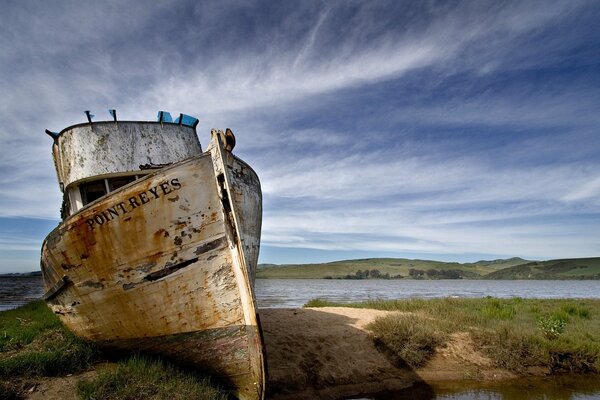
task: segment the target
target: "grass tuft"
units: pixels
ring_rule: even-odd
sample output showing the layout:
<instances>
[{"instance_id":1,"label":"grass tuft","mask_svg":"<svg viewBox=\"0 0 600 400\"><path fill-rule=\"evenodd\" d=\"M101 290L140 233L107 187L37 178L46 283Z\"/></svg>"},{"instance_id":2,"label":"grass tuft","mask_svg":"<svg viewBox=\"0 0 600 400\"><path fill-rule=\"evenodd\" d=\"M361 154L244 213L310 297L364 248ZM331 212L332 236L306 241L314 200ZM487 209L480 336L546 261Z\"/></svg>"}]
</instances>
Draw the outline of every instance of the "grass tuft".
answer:
<instances>
[{"instance_id":1,"label":"grass tuft","mask_svg":"<svg viewBox=\"0 0 600 400\"><path fill-rule=\"evenodd\" d=\"M481 311L481 313L484 318L493 319L510 320L514 318L516 314L516 310L515 305L510 303L502 302L498 299L491 298L493 299L487 299Z\"/></svg>"},{"instance_id":2,"label":"grass tuft","mask_svg":"<svg viewBox=\"0 0 600 400\"><path fill-rule=\"evenodd\" d=\"M445 333L438 330L431 324L413 315L391 315L379 318L367 326L368 329L376 333L374 340L377 347L383 350L388 356L392 356L394 363L401 365L405 363L414 368L421 367L431 358L435 351L436 347L444 343L446 339Z\"/></svg>"},{"instance_id":3,"label":"grass tuft","mask_svg":"<svg viewBox=\"0 0 600 400\"><path fill-rule=\"evenodd\" d=\"M488 356L489 356L496 366L517 372L526 372L529 368L538 366L543 367L547 367L550 363L549 353L545 352L540 338L530 334L522 329L519 329L506 322L502 322L493 329L477 330L473 328L470 332L472 337L477 346Z\"/></svg>"},{"instance_id":4,"label":"grass tuft","mask_svg":"<svg viewBox=\"0 0 600 400\"><path fill-rule=\"evenodd\" d=\"M95 379L88 381L80 381L78 385L78 391L81 398L85 400L105 399L110 400L140 400L144 399L163 400L197 399L206 400L226 400L227 396L214 387L208 378L200 377L180 371L172 365L159 360L155 360L142 356L135 356L125 361L120 363L114 368L104 368Z\"/></svg>"},{"instance_id":5,"label":"grass tuft","mask_svg":"<svg viewBox=\"0 0 600 400\"><path fill-rule=\"evenodd\" d=\"M326 300L320 298L316 298L308 301L303 307L308 308L326 307L331 306L337 305L336 303L332 303Z\"/></svg>"},{"instance_id":6,"label":"grass tuft","mask_svg":"<svg viewBox=\"0 0 600 400\"><path fill-rule=\"evenodd\" d=\"M564 314L564 315L576 317L584 319L590 319L591 316L591 312L589 308L580 306L571 303L567 303L560 306L560 313Z\"/></svg>"},{"instance_id":7,"label":"grass tuft","mask_svg":"<svg viewBox=\"0 0 600 400\"><path fill-rule=\"evenodd\" d=\"M47 306L42 301L36 301L16 309L0 313L0 377L4 378L18 376L58 376L84 369L97 357L98 351L95 346L77 337L65 328Z\"/></svg>"}]
</instances>

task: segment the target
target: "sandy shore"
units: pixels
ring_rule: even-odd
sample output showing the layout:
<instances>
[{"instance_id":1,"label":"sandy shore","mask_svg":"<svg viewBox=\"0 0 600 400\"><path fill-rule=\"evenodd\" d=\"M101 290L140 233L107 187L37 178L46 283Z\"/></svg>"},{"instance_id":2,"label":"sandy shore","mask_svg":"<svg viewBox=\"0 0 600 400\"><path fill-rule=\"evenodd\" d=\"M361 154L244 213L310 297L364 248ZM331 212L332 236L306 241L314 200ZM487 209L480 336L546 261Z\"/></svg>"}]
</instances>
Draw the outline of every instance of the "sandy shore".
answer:
<instances>
[{"instance_id":1,"label":"sandy shore","mask_svg":"<svg viewBox=\"0 0 600 400\"><path fill-rule=\"evenodd\" d=\"M394 365L384 354L377 350L364 327L376 318L390 312L376 310L335 307L320 308L290 309L260 309L266 347L269 371L269 399L338 399L345 396L386 391L396 391L410 387L419 382L473 379L496 380L514 377L510 372L494 368L490 360L475 350L468 334L455 334L447 346L438 350L432 360L422 369L414 370L407 366Z\"/></svg>"},{"instance_id":2,"label":"sandy shore","mask_svg":"<svg viewBox=\"0 0 600 400\"><path fill-rule=\"evenodd\" d=\"M494 368L489 359L475 350L467 334L455 334L448 345L439 349L433 359L422 369L414 370L407 366L394 365L384 354L377 350L365 327L376 318L390 312L376 310L335 307L321 308L283 309L263 309L259 310L267 353L269 380L267 398L275 400L316 399L338 399L348 396L386 391L399 391L417 384L446 380L476 379L481 380L496 380L514 377L510 372ZM90 378L96 373L93 369L83 374L57 378L42 378L28 395L28 399L57 399L76 398L76 383L81 377Z\"/></svg>"}]
</instances>

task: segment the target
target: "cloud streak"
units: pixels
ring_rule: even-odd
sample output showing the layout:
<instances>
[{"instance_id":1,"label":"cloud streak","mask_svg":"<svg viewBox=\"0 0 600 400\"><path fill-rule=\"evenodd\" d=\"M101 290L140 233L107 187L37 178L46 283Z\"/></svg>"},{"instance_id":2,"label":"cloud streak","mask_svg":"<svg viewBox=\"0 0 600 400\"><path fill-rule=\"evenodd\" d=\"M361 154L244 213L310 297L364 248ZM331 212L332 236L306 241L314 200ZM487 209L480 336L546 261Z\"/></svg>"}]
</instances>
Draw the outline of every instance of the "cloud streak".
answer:
<instances>
[{"instance_id":1,"label":"cloud streak","mask_svg":"<svg viewBox=\"0 0 600 400\"><path fill-rule=\"evenodd\" d=\"M0 128L0 186L9 190L0 191L0 218L57 219L60 201L45 128L56 130L84 120L82 110L90 109L100 116L108 108L117 107L121 119L152 119L158 109L199 115L201 140L207 139L209 127L233 127L238 139L237 153L253 165L260 175L265 196L264 241L266 246L375 251L399 254L497 254L546 257L595 255L600 251L599 204L600 142L597 135L600 80L597 76L600 14L592 1L513 2L326 2L280 3L160 2L153 6L135 1L125 9L116 1L101 6L63 2L45 5L23 2L9 2L0 18L0 59L2 124ZM2 246L29 249L41 238L29 233L14 240L5 238Z\"/></svg>"}]
</instances>

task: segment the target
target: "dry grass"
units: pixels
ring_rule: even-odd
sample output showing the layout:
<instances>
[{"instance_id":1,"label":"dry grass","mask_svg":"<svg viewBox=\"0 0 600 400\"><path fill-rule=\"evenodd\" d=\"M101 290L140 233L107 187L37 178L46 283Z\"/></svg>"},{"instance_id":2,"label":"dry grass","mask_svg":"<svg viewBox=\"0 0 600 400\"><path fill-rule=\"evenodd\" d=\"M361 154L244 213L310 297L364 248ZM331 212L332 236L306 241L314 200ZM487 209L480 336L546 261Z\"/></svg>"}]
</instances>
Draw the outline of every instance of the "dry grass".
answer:
<instances>
[{"instance_id":1,"label":"dry grass","mask_svg":"<svg viewBox=\"0 0 600 400\"><path fill-rule=\"evenodd\" d=\"M451 333L469 331L477 348L489 357L496 366L525 374L530 367L540 367L552 372L600 373L600 300L588 299L499 299L495 298L467 299L446 298L426 300L417 299L386 301L370 301L342 306L351 307L410 312L414 316L397 315L376 321L370 327L376 341L385 348L393 350L398 358L402 358L410 365L420 365L433 353L432 344L441 345ZM310 303L314 307L343 305L320 300Z\"/></svg>"},{"instance_id":2,"label":"dry grass","mask_svg":"<svg viewBox=\"0 0 600 400\"><path fill-rule=\"evenodd\" d=\"M395 364L401 365L405 363L411 367L416 368L423 366L431 357L434 353L436 348L445 342L447 334L440 330L433 324L418 316L402 314L404 315L390 315L379 318L366 327L374 333L374 340L377 347L388 355L392 357Z\"/></svg>"}]
</instances>

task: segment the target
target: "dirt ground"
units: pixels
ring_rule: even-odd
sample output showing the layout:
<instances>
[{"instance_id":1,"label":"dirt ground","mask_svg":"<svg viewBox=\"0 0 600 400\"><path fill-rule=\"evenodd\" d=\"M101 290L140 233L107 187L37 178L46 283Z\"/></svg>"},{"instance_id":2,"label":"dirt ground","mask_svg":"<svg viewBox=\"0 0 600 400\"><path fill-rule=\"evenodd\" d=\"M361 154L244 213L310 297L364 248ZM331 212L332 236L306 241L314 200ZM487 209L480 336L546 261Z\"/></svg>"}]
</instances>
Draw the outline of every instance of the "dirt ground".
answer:
<instances>
[{"instance_id":1,"label":"dirt ground","mask_svg":"<svg viewBox=\"0 0 600 400\"><path fill-rule=\"evenodd\" d=\"M89 380L94 378L97 373L95 369L99 366L95 366L84 372L76 374L69 374L68 376L60 377L25 378L11 383L14 388L25 394L25 398L29 400L66 400L77 399L77 383L83 379Z\"/></svg>"},{"instance_id":2,"label":"dirt ground","mask_svg":"<svg viewBox=\"0 0 600 400\"><path fill-rule=\"evenodd\" d=\"M386 315L386 311L337 307L328 308L279 309L263 309L259 310L267 354L269 380L267 398L275 400L317 399L330 400L363 394L399 390L436 381L473 379L484 380L497 380L515 377L510 372L494 368L489 359L475 350L467 333L454 334L446 347L438 349L433 359L422 369L414 370L407 366L394 366L385 355L376 349L365 326L379 316ZM67 400L76 398L76 386L79 379L90 379L96 373L93 369L82 374L56 378L46 378L26 383L27 399Z\"/></svg>"}]
</instances>

